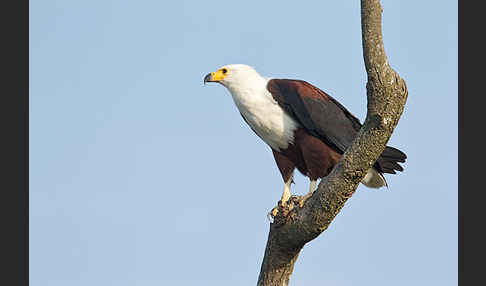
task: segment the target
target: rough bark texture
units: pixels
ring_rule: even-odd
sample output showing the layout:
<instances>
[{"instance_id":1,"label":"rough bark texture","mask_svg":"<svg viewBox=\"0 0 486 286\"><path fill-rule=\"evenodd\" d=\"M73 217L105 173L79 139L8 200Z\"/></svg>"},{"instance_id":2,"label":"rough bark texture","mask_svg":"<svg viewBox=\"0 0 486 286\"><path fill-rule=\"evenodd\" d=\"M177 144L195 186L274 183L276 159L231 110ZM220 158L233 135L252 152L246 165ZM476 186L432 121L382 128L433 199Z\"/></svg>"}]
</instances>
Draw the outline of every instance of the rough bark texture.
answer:
<instances>
[{"instance_id":1,"label":"rough bark texture","mask_svg":"<svg viewBox=\"0 0 486 286\"><path fill-rule=\"evenodd\" d=\"M257 285L274 286L288 285L295 263L303 246L326 230L332 221L343 207L348 198L352 196L362 179L383 151L402 113L408 94L406 84L393 69L389 66L383 46L381 22L382 7L379 0L361 0L362 38L365 65L368 76L367 89L367 116L363 126L353 143L346 151L339 162L330 174L322 180L316 192L305 203L301 209L294 197L286 207L279 204L279 211L270 225L270 229L264 257Z\"/></svg>"}]
</instances>

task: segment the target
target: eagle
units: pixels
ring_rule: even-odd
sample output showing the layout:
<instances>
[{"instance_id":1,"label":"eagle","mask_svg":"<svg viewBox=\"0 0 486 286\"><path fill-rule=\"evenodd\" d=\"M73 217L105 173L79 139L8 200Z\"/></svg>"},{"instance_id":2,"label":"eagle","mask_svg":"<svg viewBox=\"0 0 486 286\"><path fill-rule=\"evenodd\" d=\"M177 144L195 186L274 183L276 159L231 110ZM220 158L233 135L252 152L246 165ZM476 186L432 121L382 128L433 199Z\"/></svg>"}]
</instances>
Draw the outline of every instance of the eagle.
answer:
<instances>
[{"instance_id":1,"label":"eagle","mask_svg":"<svg viewBox=\"0 0 486 286\"><path fill-rule=\"evenodd\" d=\"M286 205L291 195L291 186L295 169L310 179L309 193L302 197L301 203L311 197L317 186L317 180L326 177L331 171L347 148L351 145L362 125L359 120L334 98L315 86L303 80L271 78L266 78L260 75L253 67L242 64L231 64L222 67L216 71L207 74L204 78L204 84L211 82L219 83L228 89L243 119L250 127L271 149L277 166L281 174L284 184L281 200L282 205ZM403 171L403 167L399 163L404 163L407 157L405 153L393 147L387 146L360 183L373 189L388 186L383 173L394 174L398 171Z\"/></svg>"}]
</instances>

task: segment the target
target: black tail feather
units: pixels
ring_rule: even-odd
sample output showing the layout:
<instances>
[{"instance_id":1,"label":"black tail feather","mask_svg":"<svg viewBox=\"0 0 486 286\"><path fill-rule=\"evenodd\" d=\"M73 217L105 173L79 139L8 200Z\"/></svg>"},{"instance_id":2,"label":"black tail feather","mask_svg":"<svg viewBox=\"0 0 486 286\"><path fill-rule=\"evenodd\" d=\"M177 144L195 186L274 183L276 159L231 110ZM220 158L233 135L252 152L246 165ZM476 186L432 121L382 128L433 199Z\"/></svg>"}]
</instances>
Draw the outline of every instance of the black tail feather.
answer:
<instances>
[{"instance_id":1,"label":"black tail feather","mask_svg":"<svg viewBox=\"0 0 486 286\"><path fill-rule=\"evenodd\" d=\"M384 173L395 174L395 171L402 171L404 170L402 166L398 164L398 162L403 163L405 162L407 157L405 153L393 147L387 146L376 162L375 165L380 172Z\"/></svg>"},{"instance_id":2,"label":"black tail feather","mask_svg":"<svg viewBox=\"0 0 486 286\"><path fill-rule=\"evenodd\" d=\"M393 159L398 162L405 162L406 157L407 158L406 154L399 150L393 147L387 146L383 152L382 153L380 157Z\"/></svg>"}]
</instances>

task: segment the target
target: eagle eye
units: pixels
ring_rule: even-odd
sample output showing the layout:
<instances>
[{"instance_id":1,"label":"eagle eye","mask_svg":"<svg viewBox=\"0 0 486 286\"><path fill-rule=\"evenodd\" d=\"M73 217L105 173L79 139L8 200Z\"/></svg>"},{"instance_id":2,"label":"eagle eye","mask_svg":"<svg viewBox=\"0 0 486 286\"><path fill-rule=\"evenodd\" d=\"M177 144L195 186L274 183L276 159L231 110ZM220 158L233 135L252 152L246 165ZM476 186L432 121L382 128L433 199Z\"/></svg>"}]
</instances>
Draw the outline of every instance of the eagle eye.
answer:
<instances>
[{"instance_id":1,"label":"eagle eye","mask_svg":"<svg viewBox=\"0 0 486 286\"><path fill-rule=\"evenodd\" d=\"M222 68L222 73L225 74L227 73L227 69L225 67L223 70Z\"/></svg>"}]
</instances>

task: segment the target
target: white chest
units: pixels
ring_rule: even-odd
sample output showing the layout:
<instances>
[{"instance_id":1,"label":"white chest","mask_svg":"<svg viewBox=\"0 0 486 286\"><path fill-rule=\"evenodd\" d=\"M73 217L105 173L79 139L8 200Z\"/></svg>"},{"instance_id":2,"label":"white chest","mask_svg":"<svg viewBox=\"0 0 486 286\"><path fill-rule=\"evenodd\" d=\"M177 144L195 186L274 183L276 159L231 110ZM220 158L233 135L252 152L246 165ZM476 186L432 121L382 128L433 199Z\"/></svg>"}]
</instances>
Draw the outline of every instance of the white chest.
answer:
<instances>
[{"instance_id":1,"label":"white chest","mask_svg":"<svg viewBox=\"0 0 486 286\"><path fill-rule=\"evenodd\" d=\"M230 90L232 94L235 103L240 112L247 122L262 140L275 150L279 151L287 148L289 143L293 143L295 130L299 125L295 120L285 113L272 96L266 89L240 90Z\"/></svg>"}]
</instances>

